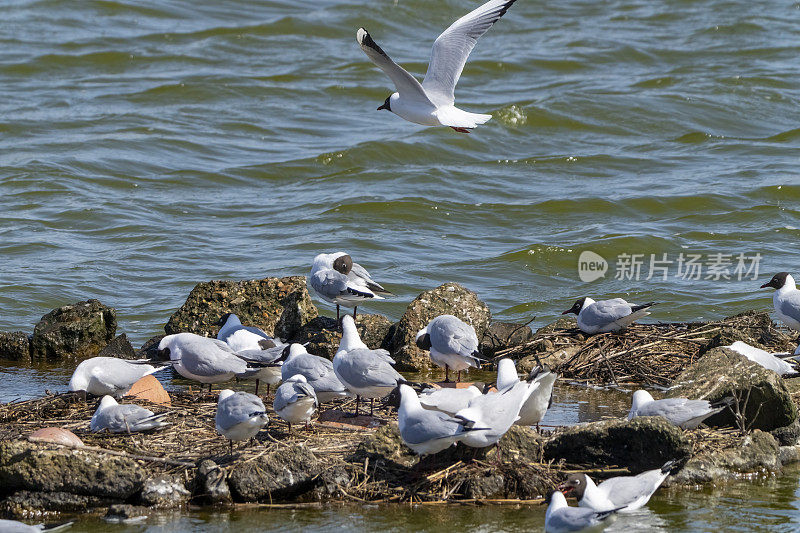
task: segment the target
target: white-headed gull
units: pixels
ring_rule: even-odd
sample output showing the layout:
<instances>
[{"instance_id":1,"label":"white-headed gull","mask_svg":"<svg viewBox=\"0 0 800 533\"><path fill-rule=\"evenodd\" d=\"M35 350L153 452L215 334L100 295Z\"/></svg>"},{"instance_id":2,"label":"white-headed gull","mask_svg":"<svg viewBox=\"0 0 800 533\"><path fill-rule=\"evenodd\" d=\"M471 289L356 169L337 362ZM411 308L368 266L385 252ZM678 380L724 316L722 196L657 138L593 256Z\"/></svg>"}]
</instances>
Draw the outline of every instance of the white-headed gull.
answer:
<instances>
[{"instance_id":1,"label":"white-headed gull","mask_svg":"<svg viewBox=\"0 0 800 533\"><path fill-rule=\"evenodd\" d=\"M66 530L75 522L67 522L62 524L46 526L43 524L30 525L14 520L0 519L0 532L5 533L39 533L43 532L48 533L54 533Z\"/></svg>"},{"instance_id":2,"label":"white-headed gull","mask_svg":"<svg viewBox=\"0 0 800 533\"><path fill-rule=\"evenodd\" d=\"M82 391L97 396L109 395L120 398L128 392L135 382L145 376L162 370L171 364L167 363L155 362L147 359L135 360L125 360L113 357L93 357L83 361L78 365L73 373L69 383L69 390L75 392ZM158 369L153 364L159 365Z\"/></svg>"},{"instance_id":3,"label":"white-headed gull","mask_svg":"<svg viewBox=\"0 0 800 533\"><path fill-rule=\"evenodd\" d=\"M447 414L434 410L430 410L423 408L415 391L409 386L402 383L399 387L400 402L398 412L398 424L401 437L406 445L419 455L435 454L457 443L465 433L470 431L466 426L465 421L452 418Z\"/></svg>"},{"instance_id":4,"label":"white-headed gull","mask_svg":"<svg viewBox=\"0 0 800 533\"><path fill-rule=\"evenodd\" d=\"M247 350L263 350L275 347L283 343L266 334L263 330L252 326L244 326L237 315L229 312L220 319L219 324L221 327L216 338L226 343L236 352Z\"/></svg>"},{"instance_id":5,"label":"white-headed gull","mask_svg":"<svg viewBox=\"0 0 800 533\"><path fill-rule=\"evenodd\" d=\"M229 389L223 389L219 394L215 422L216 431L230 441L231 451L233 441L243 441L254 437L269 421L265 406L259 397L246 392L235 392Z\"/></svg>"},{"instance_id":6,"label":"white-headed gull","mask_svg":"<svg viewBox=\"0 0 800 533\"><path fill-rule=\"evenodd\" d=\"M482 394L482 390L473 385L466 388L427 388L420 392L419 399L421 406L426 409L439 411L452 416L462 409L468 407L470 401L474 398Z\"/></svg>"},{"instance_id":7,"label":"white-headed gull","mask_svg":"<svg viewBox=\"0 0 800 533\"><path fill-rule=\"evenodd\" d=\"M733 398L728 398L712 403L705 400L692 400L685 398L670 398L655 400L647 391L639 390L633 393L631 409L628 416L628 420L641 416L661 416L674 425L684 429L695 429L707 418L725 409L731 402Z\"/></svg>"},{"instance_id":8,"label":"white-headed gull","mask_svg":"<svg viewBox=\"0 0 800 533\"><path fill-rule=\"evenodd\" d=\"M429 322L427 326L419 331L416 336L416 345L421 349L430 351L431 360L437 365L445 369L445 382L449 382L449 370L458 372L457 381L460 381L461 372L471 367L479 368L482 360L478 351L479 342L474 327L451 315L440 315Z\"/></svg>"},{"instance_id":9,"label":"white-headed gull","mask_svg":"<svg viewBox=\"0 0 800 533\"><path fill-rule=\"evenodd\" d=\"M298 374L304 376L309 384L314 390L319 403L325 403L337 398L352 396L335 374L332 361L325 358L310 354L303 345L295 343L288 348L288 354L281 368L281 373L284 380Z\"/></svg>"},{"instance_id":10,"label":"white-headed gull","mask_svg":"<svg viewBox=\"0 0 800 533\"><path fill-rule=\"evenodd\" d=\"M302 375L298 374L287 378L284 382L276 391L273 407L278 416L289 424L289 432L293 423L297 424L302 423L308 425L309 420L316 410L319 404L314 389L307 383L306 378Z\"/></svg>"},{"instance_id":11,"label":"white-headed gull","mask_svg":"<svg viewBox=\"0 0 800 533\"><path fill-rule=\"evenodd\" d=\"M392 294L372 279L367 270L357 263L353 262L351 256L342 251L329 254L318 254L314 259L308 282L313 290L322 298L327 301L336 304L337 316L337 321L339 320L340 306L353 307L353 317L355 318L358 305L365 301L379 299Z\"/></svg>"},{"instance_id":12,"label":"white-headed gull","mask_svg":"<svg viewBox=\"0 0 800 533\"><path fill-rule=\"evenodd\" d=\"M573 306L562 314L572 313L577 315L577 324L584 333L591 334L618 331L625 328L635 321L650 314L647 310L656 303L650 302L641 305L631 304L620 298L596 301L589 297L585 297L576 301Z\"/></svg>"},{"instance_id":13,"label":"white-headed gull","mask_svg":"<svg viewBox=\"0 0 800 533\"><path fill-rule=\"evenodd\" d=\"M369 398L371 402L371 416L374 408L374 399L386 397L404 378L391 366L396 363L390 356L388 351L382 349L370 350L361 340L352 317L348 315L343 317L342 322L343 333L339 348L333 359L333 368L337 377L356 397L356 415L358 414L360 398Z\"/></svg>"},{"instance_id":14,"label":"white-headed gull","mask_svg":"<svg viewBox=\"0 0 800 533\"><path fill-rule=\"evenodd\" d=\"M501 391L487 393L473 398L467 407L457 412L455 418L463 421L468 429L476 429L464 435L461 441L468 446L478 448L486 447L498 442L501 438L519 418L519 413L522 407L529 397L541 384L535 383L529 383L525 381L519 381L513 385Z\"/></svg>"},{"instance_id":15,"label":"white-headed gull","mask_svg":"<svg viewBox=\"0 0 800 533\"><path fill-rule=\"evenodd\" d=\"M605 511L618 510L623 513L634 511L643 507L676 466L676 461L669 461L660 468L646 471L634 476L619 476L606 479L597 486L587 474L571 474L559 489L576 497L580 506L596 511Z\"/></svg>"},{"instance_id":16,"label":"white-headed gull","mask_svg":"<svg viewBox=\"0 0 800 533\"><path fill-rule=\"evenodd\" d=\"M91 431L96 432L107 430L113 433L130 433L149 430L168 425L164 420L168 413L155 414L151 411L140 406L131 404L119 405L111 395L106 395L101 400L99 405L90 422Z\"/></svg>"},{"instance_id":17,"label":"white-headed gull","mask_svg":"<svg viewBox=\"0 0 800 533\"><path fill-rule=\"evenodd\" d=\"M787 272L781 272L774 275L769 282L762 285L761 288L771 287L776 289L773 298L774 308L779 319L792 330L800 331L800 291L796 287L795 281L791 275Z\"/></svg>"},{"instance_id":18,"label":"white-headed gull","mask_svg":"<svg viewBox=\"0 0 800 533\"><path fill-rule=\"evenodd\" d=\"M212 384L224 382L238 376L244 376L252 373L266 365L253 362L251 367L242 357L239 357L225 342L191 333L179 333L165 336L159 343L159 355L163 358L169 357L176 371L183 377L209 385L209 392Z\"/></svg>"},{"instance_id":19,"label":"white-headed gull","mask_svg":"<svg viewBox=\"0 0 800 533\"><path fill-rule=\"evenodd\" d=\"M778 356L740 341L736 341L731 345L726 347L739 353L757 364L782 376L793 376L799 374L793 366Z\"/></svg>"},{"instance_id":20,"label":"white-headed gull","mask_svg":"<svg viewBox=\"0 0 800 533\"><path fill-rule=\"evenodd\" d=\"M533 392L520 410L519 418L514 424L522 426L536 426L539 430L539 425L552 401L553 386L559 376L551 371L547 365L543 367L535 367L530 373L527 381L540 383ZM502 359L498 365L498 371L496 385L497 389L501 391L511 386L520 380L513 362L509 359Z\"/></svg>"},{"instance_id":21,"label":"white-headed gull","mask_svg":"<svg viewBox=\"0 0 800 533\"><path fill-rule=\"evenodd\" d=\"M388 97L378 110L387 110L410 122L428 126L448 126L461 133L469 133L469 129L488 121L492 115L469 113L454 106L454 90L469 55L479 38L506 13L515 0L491 0L457 20L444 31L434 42L426 75L422 83L392 60L375 42L364 28L357 30L357 41L370 60L391 79L397 91Z\"/></svg>"},{"instance_id":22,"label":"white-headed gull","mask_svg":"<svg viewBox=\"0 0 800 533\"><path fill-rule=\"evenodd\" d=\"M552 491L547 497L546 501L549 505L545 517L545 531L548 533L566 533L582 531L597 527L602 525L604 520L606 520L614 514L615 510L599 512L590 509L578 507L569 507L563 494L559 491Z\"/></svg>"}]
</instances>

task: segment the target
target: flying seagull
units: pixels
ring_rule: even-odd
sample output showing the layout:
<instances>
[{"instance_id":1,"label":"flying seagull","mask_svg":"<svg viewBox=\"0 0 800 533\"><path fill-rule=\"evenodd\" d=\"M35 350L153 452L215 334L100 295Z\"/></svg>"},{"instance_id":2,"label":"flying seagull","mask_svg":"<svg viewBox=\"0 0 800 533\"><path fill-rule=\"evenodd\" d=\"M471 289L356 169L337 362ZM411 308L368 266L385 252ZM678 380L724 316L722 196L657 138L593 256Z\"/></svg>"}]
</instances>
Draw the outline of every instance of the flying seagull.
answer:
<instances>
[{"instance_id":1,"label":"flying seagull","mask_svg":"<svg viewBox=\"0 0 800 533\"><path fill-rule=\"evenodd\" d=\"M434 43L427 72L422 83L392 60L376 43L364 28L358 28L357 41L370 60L386 73L394 84L397 91L388 97L378 110L388 110L408 121L428 126L448 126L458 132L469 133L469 129L488 121L492 115L469 113L454 106L454 90L469 55L479 38L496 22L501 18L516 0L491 0L456 21L441 34Z\"/></svg>"}]
</instances>

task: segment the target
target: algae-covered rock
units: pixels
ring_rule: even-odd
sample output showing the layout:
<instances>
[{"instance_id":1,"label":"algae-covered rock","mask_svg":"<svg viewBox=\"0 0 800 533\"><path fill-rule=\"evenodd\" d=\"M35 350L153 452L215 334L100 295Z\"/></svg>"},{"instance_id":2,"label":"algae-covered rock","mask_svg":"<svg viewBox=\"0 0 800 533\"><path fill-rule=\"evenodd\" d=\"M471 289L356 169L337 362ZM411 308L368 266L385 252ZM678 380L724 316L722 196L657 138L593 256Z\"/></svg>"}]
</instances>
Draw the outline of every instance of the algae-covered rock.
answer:
<instances>
[{"instance_id":1,"label":"algae-covered rock","mask_svg":"<svg viewBox=\"0 0 800 533\"><path fill-rule=\"evenodd\" d=\"M251 502L264 501L269 502L297 498L314 489L316 479L327 466L303 445L297 445L290 448L280 448L273 450L251 461L236 463L228 477L228 483L232 493L237 501Z\"/></svg>"},{"instance_id":2,"label":"algae-covered rock","mask_svg":"<svg viewBox=\"0 0 800 533\"><path fill-rule=\"evenodd\" d=\"M137 358L135 351L132 346L125 333L122 333L111 340L98 354L98 356L119 358L129 360Z\"/></svg>"},{"instance_id":3,"label":"algae-covered rock","mask_svg":"<svg viewBox=\"0 0 800 533\"><path fill-rule=\"evenodd\" d=\"M719 330L712 330L707 336L709 343L704 347L704 351L717 347L728 346L737 341L742 341L753 346L770 351L793 350L797 344L794 338L777 329L768 312L752 310L726 318L719 322Z\"/></svg>"},{"instance_id":4,"label":"algae-covered rock","mask_svg":"<svg viewBox=\"0 0 800 533\"><path fill-rule=\"evenodd\" d=\"M536 331L526 347L524 355L517 363L518 371L529 372L536 366L540 364L546 364L558 372L558 366L570 359L581 349L585 337L577 328L577 323L575 317L561 317L555 321L540 328ZM556 344L551 337L556 333L566 335L570 334L574 342L566 345Z\"/></svg>"},{"instance_id":5,"label":"algae-covered rock","mask_svg":"<svg viewBox=\"0 0 800 533\"><path fill-rule=\"evenodd\" d=\"M544 458L550 460L564 460L569 463L595 466L616 466L627 467L633 473L638 473L646 470L660 467L669 460L681 460L691 455L691 445L681 430L660 417L638 417L630 421L624 420L611 420L584 424L567 428L557 433L544 444Z\"/></svg>"},{"instance_id":6,"label":"algae-covered rock","mask_svg":"<svg viewBox=\"0 0 800 533\"><path fill-rule=\"evenodd\" d=\"M781 446L794 446L800 443L800 420L795 420L793 423L787 426L775 429L770 432L775 438Z\"/></svg>"},{"instance_id":7,"label":"algae-covered rock","mask_svg":"<svg viewBox=\"0 0 800 533\"><path fill-rule=\"evenodd\" d=\"M336 320L329 317L319 316L306 323L290 341L307 344L306 348L309 353L330 359L336 354L341 338L341 334L338 330ZM392 324L388 318L382 315L368 314L358 314L355 321L356 327L363 342L371 349L386 348L389 334Z\"/></svg>"},{"instance_id":8,"label":"algae-covered rock","mask_svg":"<svg viewBox=\"0 0 800 533\"><path fill-rule=\"evenodd\" d=\"M773 436L759 430L755 430L733 446L723 449L710 448L691 458L678 473L671 477L670 482L678 484L692 484L714 482L734 477L738 474L777 470L781 465L779 454L779 444Z\"/></svg>"},{"instance_id":9,"label":"algae-covered rock","mask_svg":"<svg viewBox=\"0 0 800 533\"><path fill-rule=\"evenodd\" d=\"M0 359L19 361L26 361L30 359L30 340L28 334L20 331L14 332L0 332Z\"/></svg>"},{"instance_id":10,"label":"algae-covered rock","mask_svg":"<svg viewBox=\"0 0 800 533\"><path fill-rule=\"evenodd\" d=\"M54 309L44 316L35 327L31 341L31 357L35 359L84 358L95 356L114 338L117 326L116 311L112 308L106 306L97 300L93 299Z\"/></svg>"},{"instance_id":11,"label":"algae-covered rock","mask_svg":"<svg viewBox=\"0 0 800 533\"><path fill-rule=\"evenodd\" d=\"M170 318L164 329L167 334L190 332L206 336L215 337L220 328L219 319L227 313L235 313L244 325L259 327L268 333L281 338L290 338L297 334L303 325L317 316L317 310L311 300L307 290L305 276L291 276L282 278L268 278L257 280L233 281L213 281L198 283L190 293L184 304Z\"/></svg>"},{"instance_id":12,"label":"algae-covered rock","mask_svg":"<svg viewBox=\"0 0 800 533\"><path fill-rule=\"evenodd\" d=\"M148 506L162 509L179 507L189 501L190 494L180 479L169 475L159 475L147 479L144 483L140 497L142 504Z\"/></svg>"},{"instance_id":13,"label":"algae-covered rock","mask_svg":"<svg viewBox=\"0 0 800 533\"><path fill-rule=\"evenodd\" d=\"M71 513L88 512L111 505L117 500L95 496L83 495L66 492L40 492L24 490L15 492L0 502L0 516L16 518L25 518L46 513Z\"/></svg>"},{"instance_id":14,"label":"algae-covered rock","mask_svg":"<svg viewBox=\"0 0 800 533\"><path fill-rule=\"evenodd\" d=\"M497 321L492 321L481 339L479 350L487 357L493 356L496 352L507 348L520 345L533 340L534 336L533 332L528 324Z\"/></svg>"},{"instance_id":15,"label":"algae-covered rock","mask_svg":"<svg viewBox=\"0 0 800 533\"><path fill-rule=\"evenodd\" d=\"M668 396L716 401L731 396L737 398L741 408L744 412L747 428L768 431L789 425L797 419L797 410L783 379L773 372L762 367L738 353L728 349L718 347L710 350L695 363L686 368L674 381ZM737 426L731 409L727 409L707 419L705 423L711 426Z\"/></svg>"},{"instance_id":16,"label":"algae-covered rock","mask_svg":"<svg viewBox=\"0 0 800 533\"><path fill-rule=\"evenodd\" d=\"M76 494L125 500L140 491L145 479L144 468L138 463L131 459L75 449L56 447L50 445L18 441L0 443L0 493L10 493L23 490L42 492L67 492Z\"/></svg>"},{"instance_id":17,"label":"algae-covered rock","mask_svg":"<svg viewBox=\"0 0 800 533\"><path fill-rule=\"evenodd\" d=\"M379 460L388 461L402 467L410 467L418 462L418 456L402 442L398 427L396 423L390 423L381 427L375 431L365 436L363 440L359 443L354 454L359 460L364 457L368 457Z\"/></svg>"},{"instance_id":18,"label":"algae-covered rock","mask_svg":"<svg viewBox=\"0 0 800 533\"><path fill-rule=\"evenodd\" d=\"M473 292L456 283L451 282L422 293L410 303L394 330L390 345L392 354L401 370L418 371L431 368L432 364L428 353L419 349L415 343L416 333L426 326L430 320L440 315L449 314L456 316L474 327L478 338L482 338L490 323L491 313L487 305Z\"/></svg>"}]
</instances>

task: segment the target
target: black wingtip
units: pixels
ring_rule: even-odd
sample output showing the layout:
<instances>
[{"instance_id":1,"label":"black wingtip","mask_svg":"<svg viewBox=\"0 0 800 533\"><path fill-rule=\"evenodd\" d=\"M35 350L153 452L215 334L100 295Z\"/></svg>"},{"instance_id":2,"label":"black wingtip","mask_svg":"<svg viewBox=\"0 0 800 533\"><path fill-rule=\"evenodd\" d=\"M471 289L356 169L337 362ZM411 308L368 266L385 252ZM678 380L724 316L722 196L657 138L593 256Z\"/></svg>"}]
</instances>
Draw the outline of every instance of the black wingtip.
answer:
<instances>
[{"instance_id":1,"label":"black wingtip","mask_svg":"<svg viewBox=\"0 0 800 533\"><path fill-rule=\"evenodd\" d=\"M677 459L673 459L665 463L661 468L661 473L673 475L680 469L680 465L681 461Z\"/></svg>"},{"instance_id":2,"label":"black wingtip","mask_svg":"<svg viewBox=\"0 0 800 533\"><path fill-rule=\"evenodd\" d=\"M657 304L657 302L655 302L651 301L644 304L631 306L631 311L634 312L645 309L649 308Z\"/></svg>"}]
</instances>

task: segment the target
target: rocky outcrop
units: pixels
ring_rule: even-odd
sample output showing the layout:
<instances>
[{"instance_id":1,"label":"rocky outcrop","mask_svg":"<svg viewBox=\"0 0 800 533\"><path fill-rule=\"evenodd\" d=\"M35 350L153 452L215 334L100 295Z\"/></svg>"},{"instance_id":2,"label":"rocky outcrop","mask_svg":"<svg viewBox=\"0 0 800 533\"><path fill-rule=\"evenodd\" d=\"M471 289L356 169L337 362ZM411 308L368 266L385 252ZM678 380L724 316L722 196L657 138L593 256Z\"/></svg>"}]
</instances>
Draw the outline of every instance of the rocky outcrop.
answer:
<instances>
[{"instance_id":1,"label":"rocky outcrop","mask_svg":"<svg viewBox=\"0 0 800 533\"><path fill-rule=\"evenodd\" d=\"M670 477L670 483L683 484L715 483L735 477L740 474L755 473L765 470L774 471L781 467L780 450L779 444L773 436L760 430L755 430L734 445L723 449L710 448L691 458L678 473Z\"/></svg>"},{"instance_id":2,"label":"rocky outcrop","mask_svg":"<svg viewBox=\"0 0 800 533\"><path fill-rule=\"evenodd\" d=\"M78 449L65 449L57 446L19 441L0 443L0 493L8 494L19 491L52 492L66 492L79 495L124 500L139 492L143 486L145 475L143 467L133 459L99 454Z\"/></svg>"},{"instance_id":3,"label":"rocky outcrop","mask_svg":"<svg viewBox=\"0 0 800 533\"><path fill-rule=\"evenodd\" d=\"M476 294L457 283L450 282L421 294L410 303L394 330L390 345L393 356L398 363L398 370L417 371L428 369L432 366L428 353L417 348L415 341L417 332L426 326L431 319L443 314L450 314L458 317L475 328L478 338L481 339L488 328L491 318L491 313L487 305L479 299Z\"/></svg>"},{"instance_id":4,"label":"rocky outcrop","mask_svg":"<svg viewBox=\"0 0 800 533\"><path fill-rule=\"evenodd\" d=\"M132 346L125 333L122 333L110 341L98 354L98 356L110 357L114 357L128 360L137 358L135 351Z\"/></svg>"},{"instance_id":5,"label":"rocky outcrop","mask_svg":"<svg viewBox=\"0 0 800 533\"><path fill-rule=\"evenodd\" d=\"M797 409L785 384L784 380L771 371L767 370L738 353L728 349L718 347L710 350L695 363L684 370L675 380L669 393L670 397L684 397L714 401L733 396L743 412L747 429L759 429L767 431L790 425L797 419ZM736 419L729 408L705 420L706 425L721 426L736 426Z\"/></svg>"},{"instance_id":6,"label":"rocky outcrop","mask_svg":"<svg viewBox=\"0 0 800 533\"><path fill-rule=\"evenodd\" d=\"M46 313L35 327L31 341L31 358L36 359L58 359L62 358L79 359L95 356L114 338L117 326L116 311L94 299L61 307Z\"/></svg>"},{"instance_id":7,"label":"rocky outcrop","mask_svg":"<svg viewBox=\"0 0 800 533\"><path fill-rule=\"evenodd\" d=\"M150 478L145 481L140 495L141 503L146 506L162 509L180 507L188 502L191 495L181 480L173 476L167 475L160 475L155 477Z\"/></svg>"},{"instance_id":8,"label":"rocky outcrop","mask_svg":"<svg viewBox=\"0 0 800 533\"><path fill-rule=\"evenodd\" d=\"M599 466L627 466L632 473L638 473L646 470L660 467L669 460L680 460L688 458L691 454L690 443L681 430L660 417L638 417L630 421L624 420L612 420L591 423L565 428L544 444L544 459L562 460L572 464Z\"/></svg>"},{"instance_id":9,"label":"rocky outcrop","mask_svg":"<svg viewBox=\"0 0 800 533\"><path fill-rule=\"evenodd\" d=\"M586 336L577 329L577 323L575 317L562 317L557 320L538 329L526 346L525 355L517 363L518 371L529 372L536 366L540 364L547 364L552 369L558 369L559 365L568 360L580 350ZM566 345L557 345L550 337L557 332L563 334L570 332L574 342Z\"/></svg>"},{"instance_id":10,"label":"rocky outcrop","mask_svg":"<svg viewBox=\"0 0 800 533\"><path fill-rule=\"evenodd\" d=\"M270 334L283 338L292 338L299 332L302 326L318 315L317 310L311 300L306 287L306 279L302 275L280 278L268 278L257 280L235 281L213 281L198 283L190 293L185 303L170 318L164 329L167 334L190 332L206 336L215 337L220 328L219 321L222 316L228 313L237 314L243 324L258 327Z\"/></svg>"},{"instance_id":11,"label":"rocky outcrop","mask_svg":"<svg viewBox=\"0 0 800 533\"><path fill-rule=\"evenodd\" d=\"M19 361L26 361L30 360L30 340L28 334L18 331L16 332L0 332L0 359Z\"/></svg>"},{"instance_id":12,"label":"rocky outcrop","mask_svg":"<svg viewBox=\"0 0 800 533\"><path fill-rule=\"evenodd\" d=\"M338 330L336 320L328 317L319 316L304 325L301 329L291 340L292 342L307 343L306 349L310 353L330 359L335 355L341 340L341 334ZM386 348L388 343L392 323L388 318L382 315L364 314L359 314L355 321L356 327L363 342L371 349Z\"/></svg>"},{"instance_id":13,"label":"rocky outcrop","mask_svg":"<svg viewBox=\"0 0 800 533\"><path fill-rule=\"evenodd\" d=\"M302 444L291 448L279 448L262 455L255 460L235 464L228 477L228 483L232 493L237 501L253 502L260 501L270 502L296 498L314 489L316 479L327 466L321 461Z\"/></svg>"},{"instance_id":14,"label":"rocky outcrop","mask_svg":"<svg viewBox=\"0 0 800 533\"><path fill-rule=\"evenodd\" d=\"M797 344L794 338L778 330L767 312L753 310L729 317L719 322L719 331L715 331L707 336L709 342L702 351L708 351L715 347L728 346L738 340L759 348L766 349L779 347L783 350L793 351Z\"/></svg>"},{"instance_id":15,"label":"rocky outcrop","mask_svg":"<svg viewBox=\"0 0 800 533\"><path fill-rule=\"evenodd\" d=\"M479 350L487 357L493 357L496 352L513 346L517 346L533 340L534 336L533 332L528 324L497 321L492 321L481 339Z\"/></svg>"},{"instance_id":16,"label":"rocky outcrop","mask_svg":"<svg viewBox=\"0 0 800 533\"><path fill-rule=\"evenodd\" d=\"M16 518L27 518L40 515L44 512L75 513L99 510L112 504L117 500L87 495L76 494L68 492L42 492L23 490L15 492L0 502L0 516Z\"/></svg>"}]
</instances>

